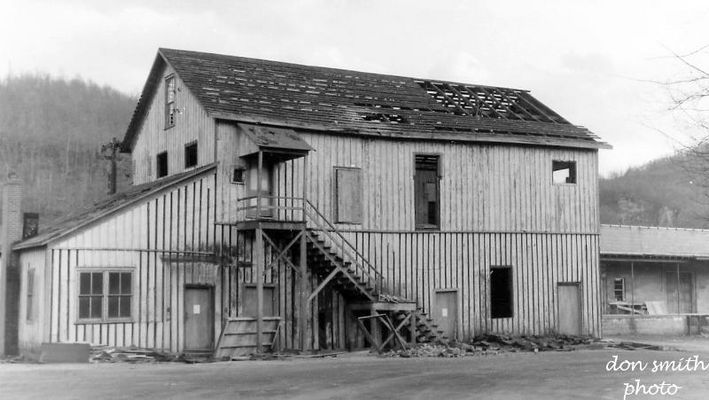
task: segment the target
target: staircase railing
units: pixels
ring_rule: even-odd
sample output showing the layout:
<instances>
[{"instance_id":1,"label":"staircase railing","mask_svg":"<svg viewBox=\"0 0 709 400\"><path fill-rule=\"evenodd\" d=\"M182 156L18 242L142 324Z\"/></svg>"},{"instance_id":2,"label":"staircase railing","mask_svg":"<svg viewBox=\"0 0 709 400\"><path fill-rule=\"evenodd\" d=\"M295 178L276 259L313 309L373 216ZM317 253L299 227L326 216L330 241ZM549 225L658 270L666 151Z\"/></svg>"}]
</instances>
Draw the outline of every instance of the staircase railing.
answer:
<instances>
[{"instance_id":1,"label":"staircase railing","mask_svg":"<svg viewBox=\"0 0 709 400\"><path fill-rule=\"evenodd\" d=\"M330 244L335 247L341 257L345 262L349 262L353 265L358 276L366 281L369 285L373 285L377 294L381 293L383 289L383 276L357 249L343 234L337 227L333 224L309 201L305 199L303 209L307 222L313 225L316 231L320 232L328 239Z\"/></svg>"},{"instance_id":2,"label":"staircase railing","mask_svg":"<svg viewBox=\"0 0 709 400\"><path fill-rule=\"evenodd\" d=\"M318 232L322 235L327 244L334 248L343 261L350 263L355 270L357 276L369 285L373 286L378 294L382 292L383 286L383 276L357 249L329 219L324 216L311 202L304 198L283 196L266 196L262 195L245 197L237 199L236 215L238 221L255 220L273 220L305 223L309 230Z\"/></svg>"}]
</instances>

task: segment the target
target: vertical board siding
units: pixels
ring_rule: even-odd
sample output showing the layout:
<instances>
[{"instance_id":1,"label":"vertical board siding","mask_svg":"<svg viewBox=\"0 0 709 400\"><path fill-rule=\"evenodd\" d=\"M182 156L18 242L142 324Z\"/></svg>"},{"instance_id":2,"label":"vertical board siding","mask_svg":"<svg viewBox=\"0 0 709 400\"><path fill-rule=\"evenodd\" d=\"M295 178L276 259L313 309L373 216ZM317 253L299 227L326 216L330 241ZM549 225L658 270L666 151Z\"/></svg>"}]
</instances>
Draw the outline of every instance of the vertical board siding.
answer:
<instances>
[{"instance_id":1,"label":"vertical board siding","mask_svg":"<svg viewBox=\"0 0 709 400\"><path fill-rule=\"evenodd\" d=\"M597 152L593 150L581 150L499 145L428 142L414 142L302 133L302 137L315 149L308 157L308 197L323 214L334 220L334 166L362 168L363 220L362 225L340 224L344 228L374 230L414 230L413 199L414 153L440 154L442 162L440 188L441 231L519 231L593 233L598 232L597 169ZM552 184L552 160L568 160L577 162L577 184ZM279 187L280 195L301 196L301 181L296 179L294 187ZM287 163L299 174L302 166L298 159ZM236 137L236 128L233 133L224 137Z\"/></svg>"},{"instance_id":2,"label":"vertical board siding","mask_svg":"<svg viewBox=\"0 0 709 400\"><path fill-rule=\"evenodd\" d=\"M198 163L196 167L207 165L215 161L215 155L214 120L209 117L196 98L183 83L179 76L176 76L176 93L175 104L178 110L174 127L165 130L165 77L174 73L172 67L166 66L148 107L148 112L143 121L133 148L133 154L134 172L133 176L134 184L146 183L156 179L156 154L167 150L168 156L168 176L185 171L184 146L194 141L198 142Z\"/></svg>"},{"instance_id":3,"label":"vertical board siding","mask_svg":"<svg viewBox=\"0 0 709 400\"><path fill-rule=\"evenodd\" d=\"M457 289L460 296L459 330L465 340L483 333L548 334L556 332L557 320L556 286L561 282L577 282L581 284L583 296L583 333L593 335L600 335L600 325L598 285L598 235L565 234L445 232L427 233L348 231L345 236L353 243L359 243L361 252L371 260L378 260L373 264L384 275L385 287L389 293L415 301L426 310L431 310L436 289ZM495 266L511 266L513 273L513 317L492 319L489 312L489 269Z\"/></svg>"}]
</instances>

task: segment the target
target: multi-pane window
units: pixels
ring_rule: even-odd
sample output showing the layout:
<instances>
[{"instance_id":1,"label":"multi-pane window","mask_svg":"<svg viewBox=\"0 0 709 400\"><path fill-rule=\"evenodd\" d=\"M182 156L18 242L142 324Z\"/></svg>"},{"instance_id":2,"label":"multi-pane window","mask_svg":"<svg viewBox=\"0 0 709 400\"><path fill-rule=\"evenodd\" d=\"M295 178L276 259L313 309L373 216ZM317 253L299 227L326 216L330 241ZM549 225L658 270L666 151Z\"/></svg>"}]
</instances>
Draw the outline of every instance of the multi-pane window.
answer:
<instances>
[{"instance_id":1,"label":"multi-pane window","mask_svg":"<svg viewBox=\"0 0 709 400\"><path fill-rule=\"evenodd\" d=\"M168 76L165 81L165 129L169 128L175 125L176 109L175 105L176 89L176 83L174 75Z\"/></svg>"},{"instance_id":2,"label":"multi-pane window","mask_svg":"<svg viewBox=\"0 0 709 400\"><path fill-rule=\"evenodd\" d=\"M132 272L102 271L80 272L79 297L79 319L109 320L130 318L132 314Z\"/></svg>"},{"instance_id":3,"label":"multi-pane window","mask_svg":"<svg viewBox=\"0 0 709 400\"><path fill-rule=\"evenodd\" d=\"M625 299L625 285L624 278L615 278L614 281L614 297L616 301L624 301Z\"/></svg>"},{"instance_id":4,"label":"multi-pane window","mask_svg":"<svg viewBox=\"0 0 709 400\"><path fill-rule=\"evenodd\" d=\"M109 272L108 287L109 285L108 298L108 318L126 318L131 316L132 284L132 273L128 272Z\"/></svg>"},{"instance_id":5,"label":"multi-pane window","mask_svg":"<svg viewBox=\"0 0 709 400\"><path fill-rule=\"evenodd\" d=\"M98 319L102 318L104 285L103 284L103 272L86 272L80 274L79 307L79 319Z\"/></svg>"}]
</instances>

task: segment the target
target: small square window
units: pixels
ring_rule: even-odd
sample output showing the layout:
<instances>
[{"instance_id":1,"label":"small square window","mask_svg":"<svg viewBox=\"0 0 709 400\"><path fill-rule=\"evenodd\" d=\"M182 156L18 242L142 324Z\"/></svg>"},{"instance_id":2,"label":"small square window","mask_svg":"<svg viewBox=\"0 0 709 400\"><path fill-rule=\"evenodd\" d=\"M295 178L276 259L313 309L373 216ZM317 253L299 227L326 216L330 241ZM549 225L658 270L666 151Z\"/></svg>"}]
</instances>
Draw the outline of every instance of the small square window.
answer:
<instances>
[{"instance_id":1,"label":"small square window","mask_svg":"<svg viewBox=\"0 0 709 400\"><path fill-rule=\"evenodd\" d=\"M193 142L185 146L185 168L189 168L197 166L198 162L198 151L197 142Z\"/></svg>"},{"instance_id":2,"label":"small square window","mask_svg":"<svg viewBox=\"0 0 709 400\"><path fill-rule=\"evenodd\" d=\"M244 184L245 182L245 168L241 167L237 167L233 169L233 172L231 182L233 183L240 184Z\"/></svg>"},{"instance_id":3,"label":"small square window","mask_svg":"<svg viewBox=\"0 0 709 400\"><path fill-rule=\"evenodd\" d=\"M576 184L576 161L560 161L554 160L552 163L552 176L554 184Z\"/></svg>"},{"instance_id":4,"label":"small square window","mask_svg":"<svg viewBox=\"0 0 709 400\"><path fill-rule=\"evenodd\" d=\"M163 177L168 175L168 156L167 152L162 152L157 155L157 164L156 169L158 178Z\"/></svg>"}]
</instances>

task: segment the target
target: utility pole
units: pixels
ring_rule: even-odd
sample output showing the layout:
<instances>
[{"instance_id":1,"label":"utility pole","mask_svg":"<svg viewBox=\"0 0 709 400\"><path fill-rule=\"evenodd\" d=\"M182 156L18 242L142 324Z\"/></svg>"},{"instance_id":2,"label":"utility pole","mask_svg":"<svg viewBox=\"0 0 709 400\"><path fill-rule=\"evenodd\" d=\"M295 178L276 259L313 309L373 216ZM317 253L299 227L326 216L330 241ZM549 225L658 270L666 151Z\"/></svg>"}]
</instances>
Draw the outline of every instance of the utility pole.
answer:
<instances>
[{"instance_id":1,"label":"utility pole","mask_svg":"<svg viewBox=\"0 0 709 400\"><path fill-rule=\"evenodd\" d=\"M115 194L117 190L117 155L120 148L121 143L118 139L114 137L111 141L101 146L100 153L101 157L110 161L110 169L108 179L108 194Z\"/></svg>"}]
</instances>

